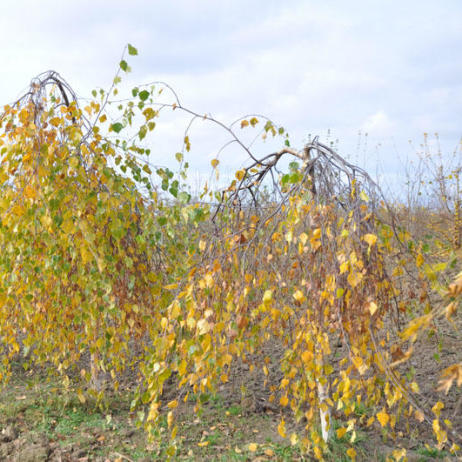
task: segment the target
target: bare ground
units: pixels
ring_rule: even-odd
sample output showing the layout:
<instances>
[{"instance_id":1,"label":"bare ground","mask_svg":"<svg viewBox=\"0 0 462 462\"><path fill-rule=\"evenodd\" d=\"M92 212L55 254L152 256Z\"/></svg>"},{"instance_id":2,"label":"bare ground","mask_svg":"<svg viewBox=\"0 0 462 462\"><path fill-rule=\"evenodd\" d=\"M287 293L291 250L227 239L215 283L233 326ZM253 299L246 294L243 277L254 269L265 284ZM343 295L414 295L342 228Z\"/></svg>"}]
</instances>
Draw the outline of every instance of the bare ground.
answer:
<instances>
[{"instance_id":1,"label":"bare ground","mask_svg":"<svg viewBox=\"0 0 462 462\"><path fill-rule=\"evenodd\" d=\"M24 371L17 363L11 383L0 394L0 461L37 462L138 461L166 460L168 448L166 422L161 431L165 436L159 444L148 443L143 427L139 427L137 412L130 412L131 396L128 389L123 393L108 395L103 407L96 407L94 403L79 401L74 394L64 392L56 380L37 370ZM248 364L240 363L234 370L229 383L220 387L216 395L202 395L203 411L200 417L194 414L194 399L182 404L178 410L179 431L177 438L177 450L172 460L221 460L225 461L266 460L294 461L312 459L300 455L296 447L278 435L277 427L282 412L268 401L269 390L263 386L264 377L258 368L250 373ZM451 460L462 460L461 455L450 455L447 448L435 449L432 429L427 425L414 422L407 429L404 421L398 424L394 434L381 428L377 423L368 428L359 424L356 440L352 443L347 435L340 440L334 437L326 458L332 461L349 460L346 451L354 446L359 461L384 461L398 448L406 448L408 461ZM436 391L440 371L450 365L462 361L462 333L442 323L434 335L424 335L417 345L418 352L401 369L402 373L412 374L419 385L421 403L430 406L441 398L446 404L443 414L451 420L457 433L462 434L462 391L453 386L447 397ZM268 345L259 355L271 357L270 378L277 386L281 376L277 365L280 354L274 345ZM303 431L303 425L294 423L287 414L288 434L294 430ZM174 382L166 391L166 400L177 395ZM356 418L360 418L363 413L378 411L358 408ZM342 426L342 416L336 415L335 426Z\"/></svg>"}]
</instances>

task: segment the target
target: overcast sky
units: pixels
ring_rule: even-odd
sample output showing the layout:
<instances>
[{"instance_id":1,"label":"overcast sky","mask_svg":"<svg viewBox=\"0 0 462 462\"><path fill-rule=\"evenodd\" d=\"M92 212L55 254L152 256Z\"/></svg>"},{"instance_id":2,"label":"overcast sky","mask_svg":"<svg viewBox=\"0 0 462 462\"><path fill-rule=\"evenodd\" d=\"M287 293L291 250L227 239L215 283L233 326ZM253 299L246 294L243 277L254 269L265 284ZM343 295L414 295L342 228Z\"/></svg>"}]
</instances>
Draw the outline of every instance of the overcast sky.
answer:
<instances>
[{"instance_id":1,"label":"overcast sky","mask_svg":"<svg viewBox=\"0 0 462 462\"><path fill-rule=\"evenodd\" d=\"M457 148L462 132L462 2L458 0L399 0L248 1L236 0L102 1L0 0L0 29L2 33L0 104L12 102L27 86L32 76L49 69L57 70L81 96L88 96L93 87L109 87L125 44L130 43L137 47L140 56L129 60L133 70L129 78L129 85L164 79L176 89L185 105L200 112L209 112L229 122L246 113L263 113L290 131L292 145L301 147L309 134L318 135L325 141L330 129L332 140L339 139L339 152L372 170L380 170L386 177L402 170L402 160L413 153L408 140L416 147L422 142L424 132L439 134L443 150L449 152ZM173 153L177 150L183 128L171 123L165 130ZM208 147L192 155L191 164L200 171L213 156ZM237 166L242 159L229 152L222 162L229 167Z\"/></svg>"}]
</instances>

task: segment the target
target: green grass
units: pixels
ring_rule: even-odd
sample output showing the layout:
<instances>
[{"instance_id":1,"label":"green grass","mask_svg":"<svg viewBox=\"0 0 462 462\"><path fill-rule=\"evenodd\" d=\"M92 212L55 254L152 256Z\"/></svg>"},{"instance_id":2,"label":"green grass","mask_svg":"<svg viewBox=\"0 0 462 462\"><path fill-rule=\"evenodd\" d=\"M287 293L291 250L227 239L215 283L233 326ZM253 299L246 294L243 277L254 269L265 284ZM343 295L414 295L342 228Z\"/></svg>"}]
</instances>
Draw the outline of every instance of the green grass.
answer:
<instances>
[{"instance_id":1,"label":"green grass","mask_svg":"<svg viewBox=\"0 0 462 462\"><path fill-rule=\"evenodd\" d=\"M438 448L433 448L429 446L424 446L422 447L421 447L416 450L417 454L423 456L422 460L426 460L427 458L436 459L444 459L445 457L449 457L450 455L447 451L441 450L436 449Z\"/></svg>"},{"instance_id":2,"label":"green grass","mask_svg":"<svg viewBox=\"0 0 462 462\"><path fill-rule=\"evenodd\" d=\"M242 407L239 405L233 405L229 407L228 406L227 412L232 416L237 416L242 414Z\"/></svg>"},{"instance_id":3,"label":"green grass","mask_svg":"<svg viewBox=\"0 0 462 462\"><path fill-rule=\"evenodd\" d=\"M246 461L255 459L285 461L310 460L302 457L299 449L280 437L276 429L281 417L270 413L251 413L238 402L232 402L220 395L205 393L194 396L175 410L179 429L173 448L168 436L169 432L166 417L161 417L157 434L153 441L148 441L143 428L137 424L137 413L144 409L129 410L132 397L129 393L108 395L103 402L104 406L98 406L96 399L89 399L83 403L72 394L61 389L58 382L39 375L34 376L27 372L27 381L17 377L0 395L0 431L8 425L14 424L22 438L33 440L34 435L42 435L62 449L82 452L91 459L98 456L112 460L116 459L115 453L124 455L133 461L150 460L166 460L169 453L173 455L172 460ZM367 448L372 429L363 431L357 427L355 439L351 441L352 431L338 439L335 431L324 459L331 462L345 462L349 460L347 450L353 446L357 453L357 461L368 460L385 460L384 450L392 448L393 442L383 442L378 428L374 439L384 447L373 453L376 459L371 459L370 444ZM422 444L413 454L422 460L443 459L450 454ZM360 403L353 412L357 419L373 411ZM192 410L198 400L202 405L202 411L198 416ZM334 430L345 426L345 422L334 421ZM254 443L254 452L250 451L249 443ZM295 431L294 426L287 431ZM298 431L304 432L300 425Z\"/></svg>"},{"instance_id":4,"label":"green grass","mask_svg":"<svg viewBox=\"0 0 462 462\"><path fill-rule=\"evenodd\" d=\"M75 448L90 457L101 456L113 461L115 452L125 455L134 461L146 459L165 460L171 449L166 418L161 417L157 441L148 442L144 430L136 426L136 412L130 412L130 395L115 395L106 397L104 406L98 406L96 400L89 399L84 403L60 388L59 382L26 372L27 380L13 381L0 395L0 430L13 421L21 435L42 435L50 441L55 441L62 450ZM297 448L278 441L277 428L278 415L272 418L264 414L245 415L242 406L237 403L229 404L221 395L201 394L192 397L180 412L177 420L180 428L175 442L176 448L173 460L211 460L232 461L251 460L259 455L265 457L265 450L273 451L275 460L288 461L301 459ZM203 405L201 415L195 415L192 409L197 400ZM248 444L258 442L258 452L249 451ZM200 448L199 443L207 443ZM130 437L123 436L129 432Z\"/></svg>"}]
</instances>

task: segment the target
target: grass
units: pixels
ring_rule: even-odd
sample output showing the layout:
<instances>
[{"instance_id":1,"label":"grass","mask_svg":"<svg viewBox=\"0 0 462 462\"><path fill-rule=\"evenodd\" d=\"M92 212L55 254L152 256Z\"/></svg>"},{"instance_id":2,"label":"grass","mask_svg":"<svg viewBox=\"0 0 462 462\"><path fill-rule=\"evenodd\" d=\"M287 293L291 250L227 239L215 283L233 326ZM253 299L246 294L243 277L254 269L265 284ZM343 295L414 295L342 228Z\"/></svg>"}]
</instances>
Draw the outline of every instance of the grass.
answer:
<instances>
[{"instance_id":1,"label":"grass","mask_svg":"<svg viewBox=\"0 0 462 462\"><path fill-rule=\"evenodd\" d=\"M25 447L38 435L45 439L53 454L61 455L63 460L72 453L93 460L97 457L112 462L123 456L133 461L164 460L171 454L173 460L193 461L197 460L236 461L261 460L290 461L305 460L296 445L292 446L288 439L282 439L276 430L281 416L270 413L251 413L239 403L230 402L221 395L204 394L195 396L179 406L176 421L179 428L174 447L170 443L166 418L162 418L158 439L154 442L147 441L144 429L138 424L137 411L130 412L130 394L108 395L103 406L98 407L95 401L80 402L73 394L63 391L56 382L43 376L26 373L26 380L16 374L13 382L0 393L0 431L13 424L18 433L18 443ZM385 462L387 445L376 431L374 443L367 442L372 435L358 429L352 442L352 431L339 438L335 432L325 456L327 461L341 462L350 460L346 452L353 447L357 454L357 461L376 460ZM421 461L446 458L449 454L423 445L413 452ZM372 410L359 403L354 412L356 418L370 414ZM194 414L193 409L197 399L203 404L201 415ZM334 421L334 430L345 426L345 422ZM0 455L3 445L14 444L14 442L0 442ZM371 446L375 451L371 459ZM382 445L378 451L375 445Z\"/></svg>"},{"instance_id":2,"label":"grass","mask_svg":"<svg viewBox=\"0 0 462 462\"><path fill-rule=\"evenodd\" d=\"M120 394L107 397L104 408L98 407L95 402L87 401L83 403L72 394L62 390L57 382L31 371L23 372L19 369L12 382L0 394L0 430L12 424L16 429L22 446L30 445L34 435L39 435L46 440L53 453L61 454L65 460L66 454L79 454L83 457L117 460L117 453L134 461L163 460L172 450L168 438L167 421L163 420L160 430L160 440L155 443L147 441L144 429L137 425L136 412L130 412L130 396ZM268 454L274 454L270 459L283 461L302 460L298 450L281 441L276 431L278 416L271 418L265 414L246 414L239 403L229 403L220 395L202 394L191 398L189 403L185 404L178 417L179 432L175 444L173 460L219 460L226 461L251 460L258 456L269 460ZM203 405L200 416L193 414L193 405L197 397ZM256 452L249 449L249 443L257 444ZM15 442L0 443L11 445Z\"/></svg>"},{"instance_id":3,"label":"grass","mask_svg":"<svg viewBox=\"0 0 462 462\"><path fill-rule=\"evenodd\" d=\"M433 459L443 459L450 456L450 455L447 451L436 449L438 448L431 448L429 445L418 448L416 451L418 455L424 456L422 457L422 461L424 461L428 459L428 458Z\"/></svg>"}]
</instances>

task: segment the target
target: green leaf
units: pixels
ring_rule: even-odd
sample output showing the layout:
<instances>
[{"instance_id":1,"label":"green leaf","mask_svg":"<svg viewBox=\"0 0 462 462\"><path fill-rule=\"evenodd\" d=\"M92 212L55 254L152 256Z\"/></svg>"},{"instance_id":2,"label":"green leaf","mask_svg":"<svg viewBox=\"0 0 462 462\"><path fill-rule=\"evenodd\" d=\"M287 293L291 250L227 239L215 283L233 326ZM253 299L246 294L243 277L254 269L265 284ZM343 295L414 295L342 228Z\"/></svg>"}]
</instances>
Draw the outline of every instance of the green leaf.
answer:
<instances>
[{"instance_id":1,"label":"green leaf","mask_svg":"<svg viewBox=\"0 0 462 462\"><path fill-rule=\"evenodd\" d=\"M125 60L121 60L119 66L120 64L120 68L124 71L127 72L128 66L127 62Z\"/></svg>"},{"instance_id":2,"label":"green leaf","mask_svg":"<svg viewBox=\"0 0 462 462\"><path fill-rule=\"evenodd\" d=\"M147 133L147 129L146 125L144 125L140 127L138 135L140 140L141 140L145 137Z\"/></svg>"},{"instance_id":3,"label":"green leaf","mask_svg":"<svg viewBox=\"0 0 462 462\"><path fill-rule=\"evenodd\" d=\"M116 123L111 125L111 129L115 132L118 133L123 129L123 125L120 123Z\"/></svg>"},{"instance_id":4,"label":"green leaf","mask_svg":"<svg viewBox=\"0 0 462 462\"><path fill-rule=\"evenodd\" d=\"M189 203L190 199L191 199L191 195L189 193L182 191L178 196L178 198L180 202L185 204Z\"/></svg>"},{"instance_id":5,"label":"green leaf","mask_svg":"<svg viewBox=\"0 0 462 462\"><path fill-rule=\"evenodd\" d=\"M144 90L139 93L139 98L143 101L147 100L148 99L150 94L147 90Z\"/></svg>"},{"instance_id":6,"label":"green leaf","mask_svg":"<svg viewBox=\"0 0 462 462\"><path fill-rule=\"evenodd\" d=\"M296 162L294 161L289 164L289 169L293 172L298 170L299 168L299 164Z\"/></svg>"},{"instance_id":7,"label":"green leaf","mask_svg":"<svg viewBox=\"0 0 462 462\"><path fill-rule=\"evenodd\" d=\"M129 55L135 56L133 55L138 55L138 53L137 49L130 44L128 44L128 51Z\"/></svg>"}]
</instances>

